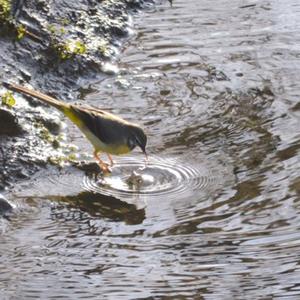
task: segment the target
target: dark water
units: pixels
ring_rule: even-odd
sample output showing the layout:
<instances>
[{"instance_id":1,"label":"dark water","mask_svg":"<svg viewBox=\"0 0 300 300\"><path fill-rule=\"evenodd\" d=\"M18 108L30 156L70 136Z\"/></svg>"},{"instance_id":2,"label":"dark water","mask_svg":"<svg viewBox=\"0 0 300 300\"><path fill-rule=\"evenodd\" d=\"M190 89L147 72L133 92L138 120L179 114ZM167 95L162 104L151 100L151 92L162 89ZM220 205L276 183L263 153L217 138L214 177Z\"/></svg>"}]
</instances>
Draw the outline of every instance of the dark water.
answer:
<instances>
[{"instance_id":1,"label":"dark water","mask_svg":"<svg viewBox=\"0 0 300 300\"><path fill-rule=\"evenodd\" d=\"M112 175L103 180L95 175L82 176L82 172L66 169L60 175L54 174L17 187L10 197L19 207L18 215L12 217L10 222L3 220L0 250L0 285L1 299L249 299L300 299L300 197L300 3L296 0L280 1L176 0L172 8L165 4L136 18L138 33L125 48L119 63L120 75L107 77L90 87L98 92L87 95L85 102L106 108L132 121L144 124L149 136L150 161L144 170L147 177L144 186L137 188L127 183L129 170L143 166L143 158L139 153L118 159ZM71 127L69 134L72 140L84 149L88 149L79 133Z\"/></svg>"}]
</instances>

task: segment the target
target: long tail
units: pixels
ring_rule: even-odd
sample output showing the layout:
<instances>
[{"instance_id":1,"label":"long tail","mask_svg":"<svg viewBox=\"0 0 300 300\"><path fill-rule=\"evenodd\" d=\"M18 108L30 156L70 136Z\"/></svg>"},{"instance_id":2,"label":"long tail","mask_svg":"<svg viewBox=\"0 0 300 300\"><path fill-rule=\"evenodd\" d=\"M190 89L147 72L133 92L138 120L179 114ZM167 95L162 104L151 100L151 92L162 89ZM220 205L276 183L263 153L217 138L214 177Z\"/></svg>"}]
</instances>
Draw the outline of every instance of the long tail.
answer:
<instances>
[{"instance_id":1,"label":"long tail","mask_svg":"<svg viewBox=\"0 0 300 300\"><path fill-rule=\"evenodd\" d=\"M27 88L17 84L9 83L4 82L3 85L7 88L11 90L31 96L36 98L54 107L63 112L65 112L70 106L70 105L63 102L47 95L37 91L33 90Z\"/></svg>"}]
</instances>

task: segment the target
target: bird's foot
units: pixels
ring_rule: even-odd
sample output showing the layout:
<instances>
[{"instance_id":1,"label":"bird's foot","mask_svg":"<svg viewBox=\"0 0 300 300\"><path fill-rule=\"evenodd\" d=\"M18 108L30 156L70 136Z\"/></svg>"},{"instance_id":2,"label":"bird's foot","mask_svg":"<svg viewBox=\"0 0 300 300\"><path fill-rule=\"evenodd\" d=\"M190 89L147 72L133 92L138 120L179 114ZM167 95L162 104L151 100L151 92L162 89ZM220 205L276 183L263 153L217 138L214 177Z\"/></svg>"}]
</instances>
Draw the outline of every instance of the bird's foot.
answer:
<instances>
[{"instance_id":1,"label":"bird's foot","mask_svg":"<svg viewBox=\"0 0 300 300\"><path fill-rule=\"evenodd\" d=\"M106 163L102 162L103 163L98 162L98 164L100 168L104 174L111 173L112 173L111 167Z\"/></svg>"},{"instance_id":2,"label":"bird's foot","mask_svg":"<svg viewBox=\"0 0 300 300\"><path fill-rule=\"evenodd\" d=\"M110 167L112 167L114 164L114 162L111 155L107 153L107 155L109 159L110 163Z\"/></svg>"},{"instance_id":3,"label":"bird's foot","mask_svg":"<svg viewBox=\"0 0 300 300\"><path fill-rule=\"evenodd\" d=\"M95 159L96 159L98 164L100 168L104 174L111 173L112 171L109 165L101 160L98 153L95 150L94 155Z\"/></svg>"}]
</instances>

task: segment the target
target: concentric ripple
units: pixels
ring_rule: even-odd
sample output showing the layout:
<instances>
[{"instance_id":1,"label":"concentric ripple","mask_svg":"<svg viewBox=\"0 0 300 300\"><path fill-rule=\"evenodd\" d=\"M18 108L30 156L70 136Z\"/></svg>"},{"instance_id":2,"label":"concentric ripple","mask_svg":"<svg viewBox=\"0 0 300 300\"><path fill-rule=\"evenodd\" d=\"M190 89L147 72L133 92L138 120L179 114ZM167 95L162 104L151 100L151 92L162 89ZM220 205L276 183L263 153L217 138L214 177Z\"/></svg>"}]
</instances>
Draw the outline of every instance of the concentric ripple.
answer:
<instances>
[{"instance_id":1,"label":"concentric ripple","mask_svg":"<svg viewBox=\"0 0 300 300\"><path fill-rule=\"evenodd\" d=\"M94 176L89 175L84 177L83 185L86 190L116 197L122 199L138 195L153 197L178 197L182 196L186 197L188 194L203 190L203 191L214 184L216 180L216 176L212 176L208 170L202 167L198 168L186 164L180 163L174 159L168 159L156 157L152 157L145 166L141 160L130 158L123 158L114 166L111 175L103 177L101 174Z\"/></svg>"}]
</instances>

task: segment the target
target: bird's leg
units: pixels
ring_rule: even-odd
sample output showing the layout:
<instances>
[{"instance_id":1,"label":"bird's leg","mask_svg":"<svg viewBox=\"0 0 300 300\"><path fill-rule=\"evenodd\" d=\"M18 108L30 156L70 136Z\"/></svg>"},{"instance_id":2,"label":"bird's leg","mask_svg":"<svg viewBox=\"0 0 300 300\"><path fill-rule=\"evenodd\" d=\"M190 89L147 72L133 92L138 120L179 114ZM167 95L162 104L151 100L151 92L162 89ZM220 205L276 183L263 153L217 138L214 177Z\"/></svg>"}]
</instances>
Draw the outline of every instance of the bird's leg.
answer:
<instances>
[{"instance_id":1,"label":"bird's leg","mask_svg":"<svg viewBox=\"0 0 300 300\"><path fill-rule=\"evenodd\" d=\"M108 158L110 162L110 163L111 168L114 164L114 162L111 155L108 153L107 154Z\"/></svg>"},{"instance_id":2,"label":"bird's leg","mask_svg":"<svg viewBox=\"0 0 300 300\"><path fill-rule=\"evenodd\" d=\"M102 171L105 173L109 172L110 173L111 171L108 165L109 164L107 164L101 160L99 156L99 152L95 151L94 152L94 156L98 163Z\"/></svg>"}]
</instances>

